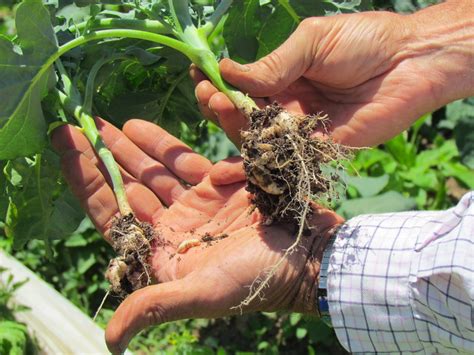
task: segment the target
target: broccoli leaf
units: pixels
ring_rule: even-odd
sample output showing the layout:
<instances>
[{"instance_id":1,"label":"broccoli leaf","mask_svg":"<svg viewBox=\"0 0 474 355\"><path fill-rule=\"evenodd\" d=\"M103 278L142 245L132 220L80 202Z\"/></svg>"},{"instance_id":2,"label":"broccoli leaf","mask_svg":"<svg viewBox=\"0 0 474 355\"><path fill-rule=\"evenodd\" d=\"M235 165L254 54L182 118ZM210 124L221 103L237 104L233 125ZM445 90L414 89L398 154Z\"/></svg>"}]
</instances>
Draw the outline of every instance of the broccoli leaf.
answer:
<instances>
[{"instance_id":1,"label":"broccoli leaf","mask_svg":"<svg viewBox=\"0 0 474 355\"><path fill-rule=\"evenodd\" d=\"M2 102L0 108L0 159L12 159L33 154L41 151L46 143L46 127L41 107L41 98L46 94L47 90L49 72L40 73L48 58L57 51L57 43L53 28L50 21L50 15L46 8L42 5L41 0L25 0L18 8L16 16L16 28L19 40L14 43L4 37L0 36L0 95Z\"/></svg>"},{"instance_id":2,"label":"broccoli leaf","mask_svg":"<svg viewBox=\"0 0 474 355\"><path fill-rule=\"evenodd\" d=\"M321 1L307 0L275 0L262 2L258 0L244 0L233 3L226 21L223 34L227 45L230 57L241 63L247 63L260 58L274 50L289 37L302 19L313 16L321 16L345 12L353 12L372 9L372 0L325 0Z\"/></svg>"},{"instance_id":3,"label":"broccoli leaf","mask_svg":"<svg viewBox=\"0 0 474 355\"><path fill-rule=\"evenodd\" d=\"M45 150L43 154L37 155L34 159L24 158L9 161L4 169L8 184L8 190L10 198L6 221L6 233L14 238L15 248L21 248L29 239L42 239L47 240L63 238L71 234L77 227L84 216L78 203L61 180L59 158L51 151Z\"/></svg>"}]
</instances>

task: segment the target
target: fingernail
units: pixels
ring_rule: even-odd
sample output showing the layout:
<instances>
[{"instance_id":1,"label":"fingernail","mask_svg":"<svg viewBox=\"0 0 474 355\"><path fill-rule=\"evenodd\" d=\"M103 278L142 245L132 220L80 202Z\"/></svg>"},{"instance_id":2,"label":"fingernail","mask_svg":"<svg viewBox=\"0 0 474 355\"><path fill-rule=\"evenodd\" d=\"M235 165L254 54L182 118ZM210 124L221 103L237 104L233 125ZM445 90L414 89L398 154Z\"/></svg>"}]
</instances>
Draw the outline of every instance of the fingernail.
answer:
<instances>
[{"instance_id":1,"label":"fingernail","mask_svg":"<svg viewBox=\"0 0 474 355\"><path fill-rule=\"evenodd\" d=\"M217 114L213 108L211 104L211 99L208 104L208 107L211 111L212 112L217 115Z\"/></svg>"},{"instance_id":2,"label":"fingernail","mask_svg":"<svg viewBox=\"0 0 474 355\"><path fill-rule=\"evenodd\" d=\"M250 68L248 66L240 64L240 63L233 61L232 60L233 67L237 70L243 72L249 72L250 70Z\"/></svg>"},{"instance_id":3,"label":"fingernail","mask_svg":"<svg viewBox=\"0 0 474 355\"><path fill-rule=\"evenodd\" d=\"M199 102L198 94L197 90L198 92L198 87L196 86L194 90L194 94L197 101Z\"/></svg>"}]
</instances>

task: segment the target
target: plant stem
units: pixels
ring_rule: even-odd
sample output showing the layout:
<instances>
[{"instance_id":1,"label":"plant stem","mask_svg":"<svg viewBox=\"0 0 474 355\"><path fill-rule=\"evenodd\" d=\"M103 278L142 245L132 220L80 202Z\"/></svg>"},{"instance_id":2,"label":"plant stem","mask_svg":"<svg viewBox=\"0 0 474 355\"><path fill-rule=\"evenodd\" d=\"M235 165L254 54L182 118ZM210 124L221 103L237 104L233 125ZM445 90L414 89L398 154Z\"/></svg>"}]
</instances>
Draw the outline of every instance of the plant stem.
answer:
<instances>
[{"instance_id":1,"label":"plant stem","mask_svg":"<svg viewBox=\"0 0 474 355\"><path fill-rule=\"evenodd\" d=\"M163 114L166 106L172 94L176 88L179 83L183 80L188 73L187 69L180 74L178 76L171 84L168 89L166 93L163 97L160 103L159 107L158 112L153 119L153 122L159 124L163 118Z\"/></svg>"},{"instance_id":2,"label":"plant stem","mask_svg":"<svg viewBox=\"0 0 474 355\"><path fill-rule=\"evenodd\" d=\"M146 31L159 34L173 34L174 32L172 28L167 24L154 20L125 19L113 18L107 18L95 20L89 25L89 29L130 29ZM72 25L68 29L70 32L81 31L85 29L88 24L88 20L80 23Z\"/></svg>"},{"instance_id":3,"label":"plant stem","mask_svg":"<svg viewBox=\"0 0 474 355\"><path fill-rule=\"evenodd\" d=\"M74 48L90 41L116 37L121 38L133 38L147 40L165 45L177 50L185 55L204 72L218 89L228 96L235 105L248 116L254 109L259 109L253 100L236 89L227 84L221 77L218 63L214 55L210 49L204 48L198 49L187 43L182 42L173 38L148 32L135 30L129 30L113 29L111 30L104 30L92 32L86 35L81 36L63 45L59 49L48 61L42 69L43 72L61 55Z\"/></svg>"},{"instance_id":4,"label":"plant stem","mask_svg":"<svg viewBox=\"0 0 474 355\"><path fill-rule=\"evenodd\" d=\"M253 110L258 108L255 102L248 96L226 83L221 76L218 63L213 53L210 51L201 51L198 57L193 60L193 61L209 78L219 91L223 92L236 106L239 110L243 112L246 117L249 117Z\"/></svg>"},{"instance_id":5,"label":"plant stem","mask_svg":"<svg viewBox=\"0 0 474 355\"><path fill-rule=\"evenodd\" d=\"M233 1L234 0L222 0L217 7L214 12L211 16L206 24L198 29L198 31L202 33L205 37L209 37L209 36L213 31L223 17L227 12Z\"/></svg>"},{"instance_id":6,"label":"plant stem","mask_svg":"<svg viewBox=\"0 0 474 355\"><path fill-rule=\"evenodd\" d=\"M205 31L198 30L194 25L191 17L189 13L189 0L168 0L172 15L175 22L176 30L176 35L185 43L194 48L197 52L195 56L189 57L193 63L197 65L208 77L219 90L228 96L231 101L248 117L253 110L258 108L254 101L242 93L225 82L221 76L218 63L213 52L211 51L207 40L207 36ZM222 9L226 10L232 1L224 1L220 13Z\"/></svg>"},{"instance_id":7,"label":"plant stem","mask_svg":"<svg viewBox=\"0 0 474 355\"><path fill-rule=\"evenodd\" d=\"M105 145L96 126L93 118L83 110L82 106L73 101L69 97L59 90L56 90L60 101L65 110L73 114L76 119L79 123L85 135L88 139L104 164L111 179L114 193L117 200L118 206L121 214L126 215L132 212L132 210L128 202L121 173L115 160L110 150Z\"/></svg>"}]
</instances>

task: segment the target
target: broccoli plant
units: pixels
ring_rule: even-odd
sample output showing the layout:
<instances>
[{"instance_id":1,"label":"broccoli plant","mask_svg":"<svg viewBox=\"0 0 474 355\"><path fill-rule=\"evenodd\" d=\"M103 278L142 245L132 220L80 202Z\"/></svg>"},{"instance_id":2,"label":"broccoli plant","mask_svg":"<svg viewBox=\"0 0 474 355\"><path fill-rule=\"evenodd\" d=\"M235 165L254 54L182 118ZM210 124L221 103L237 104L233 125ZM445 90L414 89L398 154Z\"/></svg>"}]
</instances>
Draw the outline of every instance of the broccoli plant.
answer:
<instances>
[{"instance_id":1,"label":"broccoli plant","mask_svg":"<svg viewBox=\"0 0 474 355\"><path fill-rule=\"evenodd\" d=\"M144 102L125 112L130 116L142 114L159 123L180 106L179 96L190 98L189 89L182 85L189 62L194 63L235 105L250 120L250 130L242 133L242 150L249 189L255 196L253 200L264 216L266 222L281 221L298 224L299 230L295 245L304 231L309 213L309 197L320 197L331 192L334 175L324 173L322 165L338 159L346 150L331 141L310 137L308 133L318 125L324 126L325 116L296 117L277 104L260 109L251 98L225 82L219 73L218 58L227 53L243 62L265 55L283 41L303 17L351 11L369 6L364 0L318 2L270 1L244 0L232 5L232 0L190 2L186 0L152 1L126 0L103 3L85 0L77 0L74 4L54 1L24 0L16 10L16 35L11 39L0 37L0 92L3 99L0 109L0 158L4 174L0 177L2 200L0 212L4 216L7 234L15 236L17 248L32 238L57 238L68 234L80 218L76 202L60 183L57 158L48 146L48 132L60 124L71 123L76 124L89 140L108 172L120 212L111 229L111 239L118 257L111 261L107 275L115 293L127 293L150 283L148 258L154 238L152 228L135 217L127 199L121 174L112 154L103 142L94 120L93 115L106 113L106 118L123 123L123 114L114 109L114 100L120 97L129 99L130 87L134 88L137 100L146 97L146 91L135 89L144 87L151 92L162 89L161 101L155 106L148 107ZM125 277L131 287L128 291L121 288ZM198 115L196 109L189 109L187 116ZM222 41L222 33L227 43L227 51ZM171 73L172 81L162 80ZM181 95L173 95L178 86Z\"/></svg>"}]
</instances>

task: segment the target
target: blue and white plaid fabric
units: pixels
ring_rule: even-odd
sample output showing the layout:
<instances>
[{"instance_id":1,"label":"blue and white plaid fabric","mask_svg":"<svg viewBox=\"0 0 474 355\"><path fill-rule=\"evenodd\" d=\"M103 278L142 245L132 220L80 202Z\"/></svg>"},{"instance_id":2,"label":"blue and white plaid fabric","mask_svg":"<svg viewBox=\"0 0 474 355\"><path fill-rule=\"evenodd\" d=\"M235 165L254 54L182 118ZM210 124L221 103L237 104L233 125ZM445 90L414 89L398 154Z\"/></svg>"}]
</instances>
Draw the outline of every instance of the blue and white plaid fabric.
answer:
<instances>
[{"instance_id":1,"label":"blue and white plaid fabric","mask_svg":"<svg viewBox=\"0 0 474 355\"><path fill-rule=\"evenodd\" d=\"M331 254L328 273L328 291L329 307L333 326L342 345L351 353L399 353L404 352L430 354L474 353L474 191L465 195L456 207L446 211L424 211L360 216L348 221L338 232Z\"/></svg>"}]
</instances>

